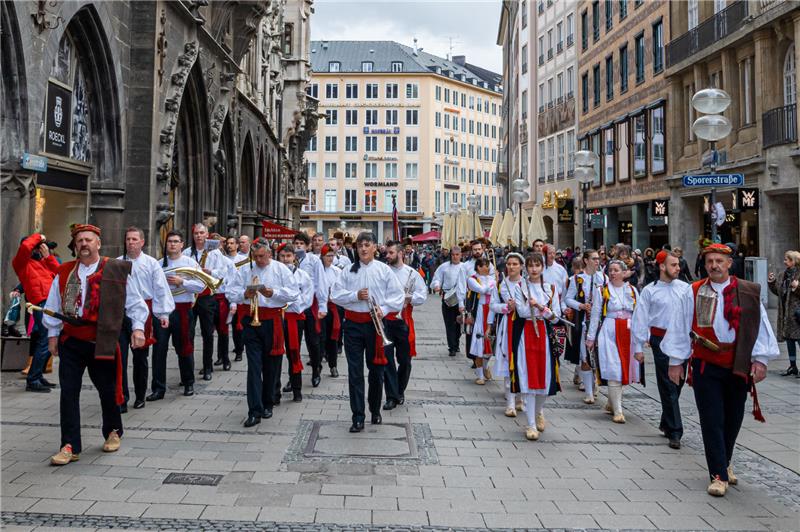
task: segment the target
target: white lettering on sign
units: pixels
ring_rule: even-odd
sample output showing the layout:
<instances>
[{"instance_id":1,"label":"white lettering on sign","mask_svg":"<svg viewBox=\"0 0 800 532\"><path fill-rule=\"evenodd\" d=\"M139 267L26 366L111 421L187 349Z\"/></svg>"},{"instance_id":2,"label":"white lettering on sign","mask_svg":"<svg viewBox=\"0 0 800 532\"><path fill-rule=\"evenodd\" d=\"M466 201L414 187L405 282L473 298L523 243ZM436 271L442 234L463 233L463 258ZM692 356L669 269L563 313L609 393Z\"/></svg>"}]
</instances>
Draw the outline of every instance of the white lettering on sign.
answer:
<instances>
[{"instance_id":1,"label":"white lettering on sign","mask_svg":"<svg viewBox=\"0 0 800 532\"><path fill-rule=\"evenodd\" d=\"M51 142L62 145L66 143L64 134L54 131L50 130L48 133L48 137Z\"/></svg>"}]
</instances>

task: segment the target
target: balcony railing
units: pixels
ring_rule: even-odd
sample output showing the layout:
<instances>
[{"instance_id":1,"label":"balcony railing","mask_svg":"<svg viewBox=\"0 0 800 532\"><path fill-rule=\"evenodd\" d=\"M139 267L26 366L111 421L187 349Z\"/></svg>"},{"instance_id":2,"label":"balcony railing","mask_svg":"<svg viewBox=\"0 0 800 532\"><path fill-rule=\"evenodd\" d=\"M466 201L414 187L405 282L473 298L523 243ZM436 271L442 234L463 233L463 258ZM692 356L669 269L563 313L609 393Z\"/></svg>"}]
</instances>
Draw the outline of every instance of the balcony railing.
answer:
<instances>
[{"instance_id":1,"label":"balcony railing","mask_svg":"<svg viewBox=\"0 0 800 532\"><path fill-rule=\"evenodd\" d=\"M563 42L561 41L560 40L557 44L557 53L561 53L563 50Z\"/></svg>"},{"instance_id":2,"label":"balcony railing","mask_svg":"<svg viewBox=\"0 0 800 532\"><path fill-rule=\"evenodd\" d=\"M574 36L575 35L572 34L568 35L566 40L567 44L567 47L569 47L573 45L574 43Z\"/></svg>"},{"instance_id":3,"label":"balcony railing","mask_svg":"<svg viewBox=\"0 0 800 532\"><path fill-rule=\"evenodd\" d=\"M547 56L548 60L552 59L554 54L553 55L553 50L551 47L549 50L548 48Z\"/></svg>"},{"instance_id":4,"label":"balcony railing","mask_svg":"<svg viewBox=\"0 0 800 532\"><path fill-rule=\"evenodd\" d=\"M538 14L543 14L544 10L544 4L541 0L538 4Z\"/></svg>"},{"instance_id":5,"label":"balcony railing","mask_svg":"<svg viewBox=\"0 0 800 532\"><path fill-rule=\"evenodd\" d=\"M798 138L797 133L797 104L789 105L770 110L762 115L763 139L763 146L765 149L771 147L789 143L796 142Z\"/></svg>"},{"instance_id":6,"label":"balcony railing","mask_svg":"<svg viewBox=\"0 0 800 532\"><path fill-rule=\"evenodd\" d=\"M540 66L544 64L544 55L539 55L538 58L538 63Z\"/></svg>"},{"instance_id":7,"label":"balcony railing","mask_svg":"<svg viewBox=\"0 0 800 532\"><path fill-rule=\"evenodd\" d=\"M668 43L666 49L667 66L671 67L677 64L731 34L743 26L748 19L749 10L748 5L748 0L737 0L724 9L687 32Z\"/></svg>"}]
</instances>

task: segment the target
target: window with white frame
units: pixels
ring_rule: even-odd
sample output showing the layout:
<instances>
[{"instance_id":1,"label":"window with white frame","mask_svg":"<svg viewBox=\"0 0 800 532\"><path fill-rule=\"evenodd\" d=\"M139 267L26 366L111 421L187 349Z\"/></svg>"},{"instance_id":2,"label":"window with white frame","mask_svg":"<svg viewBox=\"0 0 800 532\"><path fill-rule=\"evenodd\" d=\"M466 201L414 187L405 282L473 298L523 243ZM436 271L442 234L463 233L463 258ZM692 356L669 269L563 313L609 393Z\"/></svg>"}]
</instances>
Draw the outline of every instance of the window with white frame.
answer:
<instances>
[{"instance_id":1,"label":"window with white frame","mask_svg":"<svg viewBox=\"0 0 800 532\"><path fill-rule=\"evenodd\" d=\"M399 91L397 83L387 83L385 92L387 99L399 99Z\"/></svg>"},{"instance_id":2,"label":"window with white frame","mask_svg":"<svg viewBox=\"0 0 800 532\"><path fill-rule=\"evenodd\" d=\"M365 112L366 117L365 120L366 125L378 125L378 109L367 109Z\"/></svg>"},{"instance_id":3,"label":"window with white frame","mask_svg":"<svg viewBox=\"0 0 800 532\"><path fill-rule=\"evenodd\" d=\"M415 99L419 98L419 85L416 83L406 83L406 99Z\"/></svg>"},{"instance_id":4,"label":"window with white frame","mask_svg":"<svg viewBox=\"0 0 800 532\"><path fill-rule=\"evenodd\" d=\"M337 140L338 140L336 136L325 136L325 152L337 152Z\"/></svg>"},{"instance_id":5,"label":"window with white frame","mask_svg":"<svg viewBox=\"0 0 800 532\"><path fill-rule=\"evenodd\" d=\"M391 71L394 72L402 72L403 70L403 62L397 61L393 61L391 64Z\"/></svg>"},{"instance_id":6,"label":"window with white frame","mask_svg":"<svg viewBox=\"0 0 800 532\"><path fill-rule=\"evenodd\" d=\"M419 121L419 117L418 115L419 111L416 109L406 109L406 125L418 125Z\"/></svg>"},{"instance_id":7,"label":"window with white frame","mask_svg":"<svg viewBox=\"0 0 800 532\"><path fill-rule=\"evenodd\" d=\"M373 62L369 61L362 61L361 66L361 71L364 72L373 72L374 64Z\"/></svg>"},{"instance_id":8,"label":"window with white frame","mask_svg":"<svg viewBox=\"0 0 800 532\"><path fill-rule=\"evenodd\" d=\"M418 163L406 163L405 178L408 179L414 180L418 179L418 167L419 167Z\"/></svg>"},{"instance_id":9,"label":"window with white frame","mask_svg":"<svg viewBox=\"0 0 800 532\"><path fill-rule=\"evenodd\" d=\"M377 212L377 190L373 189L364 189L364 212Z\"/></svg>"},{"instance_id":10,"label":"window with white frame","mask_svg":"<svg viewBox=\"0 0 800 532\"><path fill-rule=\"evenodd\" d=\"M327 83L326 86L326 99L338 99L338 83Z\"/></svg>"},{"instance_id":11,"label":"window with white frame","mask_svg":"<svg viewBox=\"0 0 800 532\"><path fill-rule=\"evenodd\" d=\"M742 125L748 125L754 123L754 96L753 56L746 58L739 63L740 69L740 81L741 85L740 96L741 121Z\"/></svg>"},{"instance_id":12,"label":"window with white frame","mask_svg":"<svg viewBox=\"0 0 800 532\"><path fill-rule=\"evenodd\" d=\"M398 109L387 109L385 112L386 121L386 125L399 125L398 116Z\"/></svg>"},{"instance_id":13,"label":"window with white frame","mask_svg":"<svg viewBox=\"0 0 800 532\"><path fill-rule=\"evenodd\" d=\"M441 191L436 190L438 191L435 191L435 199L434 212L438 213L441 212Z\"/></svg>"},{"instance_id":14,"label":"window with white frame","mask_svg":"<svg viewBox=\"0 0 800 532\"><path fill-rule=\"evenodd\" d=\"M341 66L340 62L332 61L328 63L329 71L330 72L339 72L340 70L340 66Z\"/></svg>"},{"instance_id":15,"label":"window with white frame","mask_svg":"<svg viewBox=\"0 0 800 532\"><path fill-rule=\"evenodd\" d=\"M404 212L409 213L416 213L418 209L418 190L408 190L408 188L405 192L405 199Z\"/></svg>"},{"instance_id":16,"label":"window with white frame","mask_svg":"<svg viewBox=\"0 0 800 532\"><path fill-rule=\"evenodd\" d=\"M435 89L435 100L437 101L441 101L442 99L442 87L440 86L436 86Z\"/></svg>"},{"instance_id":17,"label":"window with white frame","mask_svg":"<svg viewBox=\"0 0 800 532\"><path fill-rule=\"evenodd\" d=\"M366 86L366 99L378 99L378 83L367 83Z\"/></svg>"},{"instance_id":18,"label":"window with white frame","mask_svg":"<svg viewBox=\"0 0 800 532\"><path fill-rule=\"evenodd\" d=\"M435 111L435 127L441 127L442 123L442 113L437 111L436 113Z\"/></svg>"},{"instance_id":19,"label":"window with white frame","mask_svg":"<svg viewBox=\"0 0 800 532\"><path fill-rule=\"evenodd\" d=\"M377 163L371 162L367 162L365 165L365 179L378 179L378 168Z\"/></svg>"},{"instance_id":20,"label":"window with white frame","mask_svg":"<svg viewBox=\"0 0 800 532\"><path fill-rule=\"evenodd\" d=\"M398 163L394 162L386 162L385 165L385 179L398 179Z\"/></svg>"},{"instance_id":21,"label":"window with white frame","mask_svg":"<svg viewBox=\"0 0 800 532\"><path fill-rule=\"evenodd\" d=\"M311 152L316 152L317 150L317 137L318 136L314 135L309 138L308 143L308 147L307 145L306 151Z\"/></svg>"},{"instance_id":22,"label":"window with white frame","mask_svg":"<svg viewBox=\"0 0 800 532\"><path fill-rule=\"evenodd\" d=\"M567 147L567 166L568 174L571 176L574 171L574 165L575 143L575 134L574 130L567 131L567 137L566 141Z\"/></svg>"},{"instance_id":23,"label":"window with white frame","mask_svg":"<svg viewBox=\"0 0 800 532\"><path fill-rule=\"evenodd\" d=\"M390 152L398 152L398 137L394 136L387 136L385 139L385 151Z\"/></svg>"},{"instance_id":24,"label":"window with white frame","mask_svg":"<svg viewBox=\"0 0 800 532\"><path fill-rule=\"evenodd\" d=\"M418 152L418 136L406 136L406 152Z\"/></svg>"},{"instance_id":25,"label":"window with white frame","mask_svg":"<svg viewBox=\"0 0 800 532\"><path fill-rule=\"evenodd\" d=\"M345 139L346 140L345 149L346 152L354 152L358 151L357 142L357 136L346 136Z\"/></svg>"},{"instance_id":26,"label":"window with white frame","mask_svg":"<svg viewBox=\"0 0 800 532\"><path fill-rule=\"evenodd\" d=\"M699 19L699 0L688 0L687 3L688 25L688 30L692 30L698 25Z\"/></svg>"},{"instance_id":27,"label":"window with white frame","mask_svg":"<svg viewBox=\"0 0 800 532\"><path fill-rule=\"evenodd\" d=\"M357 169L358 163L353 162L345 163L345 179L357 179Z\"/></svg>"},{"instance_id":28,"label":"window with white frame","mask_svg":"<svg viewBox=\"0 0 800 532\"><path fill-rule=\"evenodd\" d=\"M435 180L441 180L441 165L439 164L435 164L434 168L435 172Z\"/></svg>"},{"instance_id":29,"label":"window with white frame","mask_svg":"<svg viewBox=\"0 0 800 532\"><path fill-rule=\"evenodd\" d=\"M365 150L368 152L374 152L378 151L378 136L365 136L365 143L366 145Z\"/></svg>"},{"instance_id":30,"label":"window with white frame","mask_svg":"<svg viewBox=\"0 0 800 532\"><path fill-rule=\"evenodd\" d=\"M434 144L434 152L437 153L441 153L441 140L440 138L436 138Z\"/></svg>"},{"instance_id":31,"label":"window with white frame","mask_svg":"<svg viewBox=\"0 0 800 532\"><path fill-rule=\"evenodd\" d=\"M326 189L324 192L324 212L336 212L337 204L337 195L335 189Z\"/></svg>"},{"instance_id":32,"label":"window with white frame","mask_svg":"<svg viewBox=\"0 0 800 532\"><path fill-rule=\"evenodd\" d=\"M317 83L312 83L314 84L309 84L306 89L306 93L310 96L316 99L319 99L319 84Z\"/></svg>"},{"instance_id":33,"label":"window with white frame","mask_svg":"<svg viewBox=\"0 0 800 532\"><path fill-rule=\"evenodd\" d=\"M345 99L358 99L358 89L359 87L357 83L346 83Z\"/></svg>"},{"instance_id":34,"label":"window with white frame","mask_svg":"<svg viewBox=\"0 0 800 532\"><path fill-rule=\"evenodd\" d=\"M307 203L303 207L303 211L309 212L313 212L317 210L317 191L314 189L309 189L308 194L308 199Z\"/></svg>"},{"instance_id":35,"label":"window with white frame","mask_svg":"<svg viewBox=\"0 0 800 532\"><path fill-rule=\"evenodd\" d=\"M574 70L572 66L567 68L567 87L566 89L568 98L574 95Z\"/></svg>"},{"instance_id":36,"label":"window with white frame","mask_svg":"<svg viewBox=\"0 0 800 532\"><path fill-rule=\"evenodd\" d=\"M338 164L335 162L325 162L325 179L333 179L337 178L337 170Z\"/></svg>"},{"instance_id":37,"label":"window with white frame","mask_svg":"<svg viewBox=\"0 0 800 532\"><path fill-rule=\"evenodd\" d=\"M357 212L357 195L358 191L354 189L346 189L344 194L345 199L344 212Z\"/></svg>"},{"instance_id":38,"label":"window with white frame","mask_svg":"<svg viewBox=\"0 0 800 532\"><path fill-rule=\"evenodd\" d=\"M338 110L333 109L329 109L326 113L326 125L337 125L338 123Z\"/></svg>"},{"instance_id":39,"label":"window with white frame","mask_svg":"<svg viewBox=\"0 0 800 532\"><path fill-rule=\"evenodd\" d=\"M307 162L308 177L309 179L313 179L317 177L317 163L315 162L309 162L308 164Z\"/></svg>"},{"instance_id":40,"label":"window with white frame","mask_svg":"<svg viewBox=\"0 0 800 532\"><path fill-rule=\"evenodd\" d=\"M384 190L384 205L383 203L384 212L391 213L393 209L394 202L396 202L397 198L397 190L394 189Z\"/></svg>"},{"instance_id":41,"label":"window with white frame","mask_svg":"<svg viewBox=\"0 0 800 532\"><path fill-rule=\"evenodd\" d=\"M560 133L557 137L557 178L563 178L565 174L565 170L564 135Z\"/></svg>"},{"instance_id":42,"label":"window with white frame","mask_svg":"<svg viewBox=\"0 0 800 532\"><path fill-rule=\"evenodd\" d=\"M345 111L345 119L346 117L345 124L348 125L358 125L358 109L349 109Z\"/></svg>"}]
</instances>

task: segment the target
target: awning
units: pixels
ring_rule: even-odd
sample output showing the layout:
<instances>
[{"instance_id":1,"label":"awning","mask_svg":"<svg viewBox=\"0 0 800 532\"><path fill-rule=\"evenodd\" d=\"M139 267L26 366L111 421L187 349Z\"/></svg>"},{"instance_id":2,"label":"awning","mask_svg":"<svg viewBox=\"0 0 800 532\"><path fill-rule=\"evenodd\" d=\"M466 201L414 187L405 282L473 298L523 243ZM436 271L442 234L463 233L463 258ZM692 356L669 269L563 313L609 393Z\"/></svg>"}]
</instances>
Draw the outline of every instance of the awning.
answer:
<instances>
[{"instance_id":1,"label":"awning","mask_svg":"<svg viewBox=\"0 0 800 532\"><path fill-rule=\"evenodd\" d=\"M292 229L286 227L266 220L262 220L262 237L269 239L288 239L293 238L298 232Z\"/></svg>"},{"instance_id":2,"label":"awning","mask_svg":"<svg viewBox=\"0 0 800 532\"><path fill-rule=\"evenodd\" d=\"M441 232L434 230L428 232L413 236L411 241L417 243L422 242L437 241L441 239Z\"/></svg>"}]
</instances>

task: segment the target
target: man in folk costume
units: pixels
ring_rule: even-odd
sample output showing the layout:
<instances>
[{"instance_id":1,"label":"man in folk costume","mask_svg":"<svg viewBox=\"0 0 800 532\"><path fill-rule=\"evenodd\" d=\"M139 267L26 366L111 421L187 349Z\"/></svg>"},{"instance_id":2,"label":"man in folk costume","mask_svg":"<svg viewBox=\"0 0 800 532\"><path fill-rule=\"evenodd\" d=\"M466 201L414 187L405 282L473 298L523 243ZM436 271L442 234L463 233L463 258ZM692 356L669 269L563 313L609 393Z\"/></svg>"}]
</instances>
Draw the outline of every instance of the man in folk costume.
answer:
<instances>
[{"instance_id":1,"label":"man in folk costume","mask_svg":"<svg viewBox=\"0 0 800 532\"><path fill-rule=\"evenodd\" d=\"M137 227L129 227L125 234L125 253L117 260L126 260L132 263L131 276L151 313L145 323L145 345L138 349L133 349L133 380L135 396L133 409L142 409L145 405L145 396L147 391L149 346L155 345L154 320L158 320L161 328L167 328L169 324L169 317L175 307L169 284L158 261L142 251L145 244L144 231ZM122 358L122 383L125 402L121 406L122 413L126 413L129 396L127 373L129 340L132 333L132 321L125 316L119 341Z\"/></svg>"},{"instance_id":2,"label":"man in folk costume","mask_svg":"<svg viewBox=\"0 0 800 532\"><path fill-rule=\"evenodd\" d=\"M728 274L732 264L732 250L723 244L711 244L702 251L708 278L693 283L690 290L684 293L671 318L660 349L670 358L669 378L678 386L684 378L684 362L689 359L689 381L694 390L709 473L711 481L707 491L712 496L724 496L730 483L734 486L738 481L731 466L732 455L743 418L748 391L753 395L753 416L760 421L764 421L759 408L755 385L766 377L768 361L779 356L779 349L765 309L760 300L760 286Z\"/></svg>"},{"instance_id":3,"label":"man in folk costume","mask_svg":"<svg viewBox=\"0 0 800 532\"><path fill-rule=\"evenodd\" d=\"M229 295L237 307L247 355L247 391L248 413L244 426L251 427L272 416L279 382L282 358L285 351L283 332L282 308L299 297L298 285L291 271L284 264L271 259L271 250L266 239L258 238L252 244L253 262L240 268L234 282L230 284Z\"/></svg>"},{"instance_id":4,"label":"man in folk costume","mask_svg":"<svg viewBox=\"0 0 800 532\"><path fill-rule=\"evenodd\" d=\"M679 401L682 385L673 383L668 377L669 359L662 351L660 347L670 321L670 317L676 312L675 307L681 302L684 292L689 290L689 285L678 279L681 269L679 257L671 251L661 250L656 256L655 260L661 273L659 279L647 285L642 290L632 320L632 331L635 353L643 358L643 346L648 343L652 349L656 372L656 377L662 408L661 420L659 428L668 439L670 448L679 449L683 431Z\"/></svg>"},{"instance_id":5,"label":"man in folk costume","mask_svg":"<svg viewBox=\"0 0 800 532\"><path fill-rule=\"evenodd\" d=\"M79 259L61 264L50 289L45 306L44 326L48 329L48 349L53 356L61 356L59 367L59 379L61 387L60 408L61 442L60 451L51 458L51 465L65 465L78 459L82 449L80 429L80 396L83 374L86 369L100 398L102 415L102 434L106 441L103 446L105 453L119 450L123 430L120 407L124 399L122 392L122 358L118 343L124 315L131 319L131 346L137 350L145 344L144 325L149 315L148 307L130 276L131 263L100 256L100 229L92 225L75 225L71 231L72 243Z\"/></svg>"},{"instance_id":6,"label":"man in folk costume","mask_svg":"<svg viewBox=\"0 0 800 532\"><path fill-rule=\"evenodd\" d=\"M385 371L385 390L387 398L383 410L391 410L405 402L405 392L410 378L412 358L416 356L415 331L413 317L413 307L423 304L427 298L427 288L423 279L416 270L404 262L404 253L399 242L391 241L387 243L387 263L403 288L404 294L403 311L387 315L385 319L385 329L389 340L393 345L386 347L387 365Z\"/></svg>"},{"instance_id":7,"label":"man in folk costume","mask_svg":"<svg viewBox=\"0 0 800 532\"><path fill-rule=\"evenodd\" d=\"M469 313L466 320L468 323L463 324L465 327L465 348L467 357L474 361L476 356L472 354L471 344L472 334L466 332L469 326L474 326L475 317L474 310L476 306L477 294L471 293L466 281L476 273L476 261L486 256L484 243L479 238L470 242L470 252L469 259L463 262L464 276L462 277L463 287L463 291L465 294L465 308ZM495 276L495 267L490 263L490 275ZM466 307L473 307L471 309Z\"/></svg>"},{"instance_id":8,"label":"man in folk costume","mask_svg":"<svg viewBox=\"0 0 800 532\"><path fill-rule=\"evenodd\" d=\"M323 337L322 342L324 349L325 357L329 367L331 377L338 377L337 363L339 342L342 336L343 310L331 301L329 295L327 309L327 314L323 320L322 335ZM320 251L320 255L323 266L326 279L326 283L329 291L344 270L334 264L337 257L335 248L328 244L324 244Z\"/></svg>"},{"instance_id":9,"label":"man in folk costume","mask_svg":"<svg viewBox=\"0 0 800 532\"><path fill-rule=\"evenodd\" d=\"M194 392L194 331L191 326L195 296L205 290L206 286L199 278L185 274L179 275L173 271L177 268L185 268L200 271L200 266L195 260L183 254L184 239L181 232L173 230L167 233L164 248L164 253L161 264L174 301L174 309L169 315L167 327L156 326L154 330L156 342L153 350L152 393L145 398L149 402L163 399L166 391L166 375L167 357L170 340L177 355L181 384L184 388L183 396L192 396Z\"/></svg>"},{"instance_id":10,"label":"man in folk costume","mask_svg":"<svg viewBox=\"0 0 800 532\"><path fill-rule=\"evenodd\" d=\"M321 322L327 314L329 288L324 273L324 268L318 256L307 251L311 241L306 233L298 233L294 238L293 244L299 267L309 275L314 285L314 297L311 307L305 311L306 318L303 323L304 329L305 342L309 355L309 361L312 367L312 386L316 387L320 384L321 376L322 359L320 338L321 334ZM290 385L282 390L288 393Z\"/></svg>"},{"instance_id":11,"label":"man in folk costume","mask_svg":"<svg viewBox=\"0 0 800 532\"><path fill-rule=\"evenodd\" d=\"M368 400L372 424L382 424L382 418L380 413L384 371L387 362L383 345L384 341L378 333L377 327L383 328L384 316L402 311L404 300L403 288L390 267L375 259L376 243L373 233L361 232L355 241L359 259L350 268L342 272L331 292L332 302L345 308L344 346L348 364L348 384L353 423L349 432L361 432L364 428L365 413L364 394L364 362L368 370Z\"/></svg>"},{"instance_id":12,"label":"man in folk costume","mask_svg":"<svg viewBox=\"0 0 800 532\"><path fill-rule=\"evenodd\" d=\"M213 371L214 333L219 314L219 301L212 292L210 288L207 288L196 297L191 327L192 331L196 329L196 322L199 321L203 344L203 367L200 373L205 381L211 380ZM230 274L230 262L219 249L207 250L208 228L199 222L192 227L192 245L187 249L183 253L198 262L202 270L216 279L223 279Z\"/></svg>"},{"instance_id":13,"label":"man in folk costume","mask_svg":"<svg viewBox=\"0 0 800 532\"><path fill-rule=\"evenodd\" d=\"M241 329L238 325L238 315L234 304L230 310L232 317L231 321L232 335L234 347L234 361L241 361L243 356L244 346ZM238 252L233 262L238 263L250 257L251 238L247 235L240 235L238 238Z\"/></svg>"},{"instance_id":14,"label":"man in folk costume","mask_svg":"<svg viewBox=\"0 0 800 532\"><path fill-rule=\"evenodd\" d=\"M301 360L300 351L304 329L302 322L306 319L305 312L311 306L314 295L314 288L311 279L306 272L300 269L296 264L296 259L293 244L283 243L277 247L279 261L288 267L295 279L298 289L298 297L289 303L284 310L284 334L289 376L289 382L293 396L293 402L302 402L302 375L303 365Z\"/></svg>"},{"instance_id":15,"label":"man in folk costume","mask_svg":"<svg viewBox=\"0 0 800 532\"><path fill-rule=\"evenodd\" d=\"M344 234L340 231L334 232L333 238L329 240L328 245L334 252L333 265L342 270L352 265L352 261L343 248L343 242Z\"/></svg>"},{"instance_id":16,"label":"man in folk costume","mask_svg":"<svg viewBox=\"0 0 800 532\"><path fill-rule=\"evenodd\" d=\"M580 368L581 344L583 343L580 324L573 327L569 327L568 335L568 341L565 352L565 360L575 365L573 377L573 384L580 387L579 389L583 390ZM571 292L575 296L575 290L572 289L583 270L583 258L579 255L575 255L571 261L571 270L573 274L568 278L564 295L562 302L562 312L565 318L570 322L575 323L577 314L576 309L569 304L567 297Z\"/></svg>"},{"instance_id":17,"label":"man in folk costume","mask_svg":"<svg viewBox=\"0 0 800 532\"><path fill-rule=\"evenodd\" d=\"M465 312L465 289L466 285L464 265L461 261L462 254L460 246L453 246L450 251L450 260L441 264L436 270L431 283L431 287L435 293L442 295L442 314L446 332L449 356L456 356L459 350L461 328L458 322L459 317Z\"/></svg>"}]
</instances>

